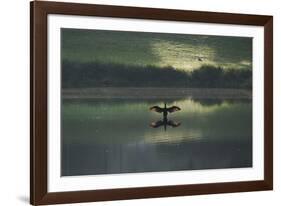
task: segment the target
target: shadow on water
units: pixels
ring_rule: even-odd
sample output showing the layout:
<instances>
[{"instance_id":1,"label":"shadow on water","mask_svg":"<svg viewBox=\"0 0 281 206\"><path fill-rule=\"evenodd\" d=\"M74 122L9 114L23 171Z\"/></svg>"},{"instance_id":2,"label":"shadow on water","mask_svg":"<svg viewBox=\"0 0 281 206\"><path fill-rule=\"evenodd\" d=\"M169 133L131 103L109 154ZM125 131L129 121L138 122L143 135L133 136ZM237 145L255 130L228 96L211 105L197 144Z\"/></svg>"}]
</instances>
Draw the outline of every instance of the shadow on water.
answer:
<instances>
[{"instance_id":1,"label":"shadow on water","mask_svg":"<svg viewBox=\"0 0 281 206\"><path fill-rule=\"evenodd\" d=\"M180 126L181 124L180 122L176 122L172 120L166 119L168 118L164 118L161 120L155 121L150 123L150 127L155 128L157 128L161 126L164 126L164 129L166 132L167 126L176 127Z\"/></svg>"},{"instance_id":2,"label":"shadow on water","mask_svg":"<svg viewBox=\"0 0 281 206\"><path fill-rule=\"evenodd\" d=\"M252 157L251 142L250 140L240 141L232 141L227 141L229 142L219 141L214 142L202 141L191 141L172 143L167 143L147 144L142 142L131 144L123 144L79 145L67 145L68 149L68 157L64 157L62 176L101 174L116 174L121 173L144 172L170 171L189 170L229 168L252 167ZM81 157L86 157L82 159Z\"/></svg>"}]
</instances>

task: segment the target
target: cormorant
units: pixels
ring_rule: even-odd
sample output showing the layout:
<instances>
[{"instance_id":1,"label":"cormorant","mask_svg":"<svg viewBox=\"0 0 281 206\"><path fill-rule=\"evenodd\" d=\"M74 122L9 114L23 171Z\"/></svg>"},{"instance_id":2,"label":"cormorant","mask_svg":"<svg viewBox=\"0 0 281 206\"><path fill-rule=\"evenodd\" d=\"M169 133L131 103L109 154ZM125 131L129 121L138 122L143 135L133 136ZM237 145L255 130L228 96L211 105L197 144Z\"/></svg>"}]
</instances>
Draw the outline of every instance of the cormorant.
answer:
<instances>
[{"instance_id":1,"label":"cormorant","mask_svg":"<svg viewBox=\"0 0 281 206\"><path fill-rule=\"evenodd\" d=\"M168 107L168 109L165 102L164 108L162 108L158 106L154 106L149 109L152 111L154 111L159 113L163 113L163 119L155 122L152 122L150 125L151 127L156 128L160 126L164 126L165 131L167 126L168 125L173 127L177 127L180 126L181 123L180 122L176 122L171 120L168 120L167 115L168 117L168 113L176 112L177 111L182 110L178 107L176 106Z\"/></svg>"},{"instance_id":2,"label":"cormorant","mask_svg":"<svg viewBox=\"0 0 281 206\"><path fill-rule=\"evenodd\" d=\"M149 109L152 111L154 111L159 113L163 113L163 119L166 118L167 118L168 113L176 112L177 111L182 110L178 107L176 106L168 107L168 109L165 102L164 107L165 108L162 108L158 106L154 106Z\"/></svg>"}]
</instances>

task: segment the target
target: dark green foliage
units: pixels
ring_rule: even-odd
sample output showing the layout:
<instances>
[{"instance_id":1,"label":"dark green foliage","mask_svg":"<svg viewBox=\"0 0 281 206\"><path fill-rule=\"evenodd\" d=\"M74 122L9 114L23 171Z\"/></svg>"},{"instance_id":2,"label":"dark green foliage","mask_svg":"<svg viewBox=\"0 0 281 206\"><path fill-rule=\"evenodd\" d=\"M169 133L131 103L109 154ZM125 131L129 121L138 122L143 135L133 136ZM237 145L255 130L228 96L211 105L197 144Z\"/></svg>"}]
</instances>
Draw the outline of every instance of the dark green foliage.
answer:
<instances>
[{"instance_id":1,"label":"dark green foliage","mask_svg":"<svg viewBox=\"0 0 281 206\"><path fill-rule=\"evenodd\" d=\"M193 85L197 87L221 87L223 84L224 80L223 73L223 69L219 67L206 66L202 66L200 69L194 70L191 74L192 78L191 79L192 86Z\"/></svg>"},{"instance_id":2,"label":"dark green foliage","mask_svg":"<svg viewBox=\"0 0 281 206\"><path fill-rule=\"evenodd\" d=\"M103 87L177 87L222 88L252 88L252 71L250 70L223 69L219 67L210 66L206 65L191 72L186 72L182 70L178 70L170 66L164 67L158 67L149 65L147 66L131 66L120 64L107 64L95 62L96 63L76 63L67 61L63 61L62 66L62 88L80 88Z\"/></svg>"},{"instance_id":3,"label":"dark green foliage","mask_svg":"<svg viewBox=\"0 0 281 206\"><path fill-rule=\"evenodd\" d=\"M217 67L205 65L198 69L193 71L191 74L191 86L194 87L207 88L205 87L218 88L252 88L252 71L248 69L224 69L220 67Z\"/></svg>"}]
</instances>

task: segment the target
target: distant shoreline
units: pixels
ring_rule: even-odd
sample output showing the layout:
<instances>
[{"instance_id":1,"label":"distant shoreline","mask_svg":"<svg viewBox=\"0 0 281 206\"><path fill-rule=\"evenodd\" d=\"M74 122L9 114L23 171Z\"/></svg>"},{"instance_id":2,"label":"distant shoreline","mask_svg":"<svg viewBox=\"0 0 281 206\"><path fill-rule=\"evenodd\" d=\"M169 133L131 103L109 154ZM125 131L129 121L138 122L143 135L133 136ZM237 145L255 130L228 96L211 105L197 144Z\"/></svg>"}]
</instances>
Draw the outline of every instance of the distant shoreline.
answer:
<instances>
[{"instance_id":1,"label":"distant shoreline","mask_svg":"<svg viewBox=\"0 0 281 206\"><path fill-rule=\"evenodd\" d=\"M62 89L62 98L65 99L112 99L116 98L121 99L154 99L165 98L169 99L180 98L190 98L213 99L252 99L252 90L242 89L208 88L166 88L144 87L101 87L99 88L88 88L66 89Z\"/></svg>"}]
</instances>

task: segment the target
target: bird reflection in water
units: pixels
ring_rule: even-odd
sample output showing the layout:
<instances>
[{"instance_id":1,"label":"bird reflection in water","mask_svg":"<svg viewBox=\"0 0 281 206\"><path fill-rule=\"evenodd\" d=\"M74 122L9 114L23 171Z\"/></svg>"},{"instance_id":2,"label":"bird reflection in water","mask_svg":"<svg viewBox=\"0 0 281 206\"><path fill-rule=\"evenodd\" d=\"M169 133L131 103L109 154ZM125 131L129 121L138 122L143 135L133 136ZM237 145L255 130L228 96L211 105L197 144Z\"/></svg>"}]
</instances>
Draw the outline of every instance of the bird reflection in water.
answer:
<instances>
[{"instance_id":1,"label":"bird reflection in water","mask_svg":"<svg viewBox=\"0 0 281 206\"><path fill-rule=\"evenodd\" d=\"M167 108L166 102L164 105L164 108L157 106L150 107L150 110L153 111L164 114L162 120L160 120L150 123L150 126L154 128L157 128L163 125L166 132L167 125L173 127L177 127L181 125L181 124L182 123L171 120L168 119L168 114L171 113L182 110L179 107L175 106L169 107Z\"/></svg>"}]
</instances>

